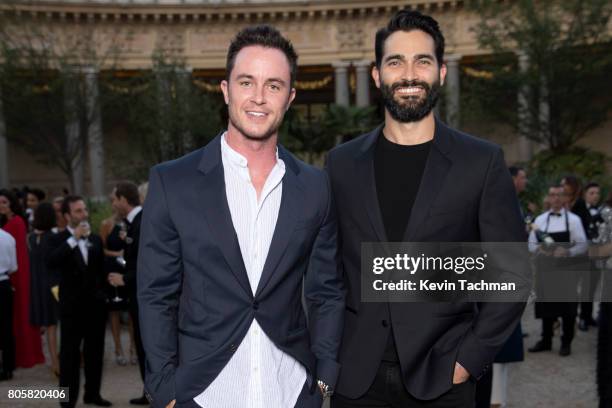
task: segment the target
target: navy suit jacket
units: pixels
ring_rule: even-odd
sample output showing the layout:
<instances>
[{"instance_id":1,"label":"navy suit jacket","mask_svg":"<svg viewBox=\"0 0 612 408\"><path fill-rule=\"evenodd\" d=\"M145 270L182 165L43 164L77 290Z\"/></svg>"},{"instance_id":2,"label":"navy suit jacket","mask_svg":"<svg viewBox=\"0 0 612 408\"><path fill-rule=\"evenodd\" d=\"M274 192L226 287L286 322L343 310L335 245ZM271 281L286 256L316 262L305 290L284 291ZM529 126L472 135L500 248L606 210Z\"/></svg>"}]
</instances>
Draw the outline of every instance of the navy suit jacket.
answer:
<instances>
[{"instance_id":1,"label":"navy suit jacket","mask_svg":"<svg viewBox=\"0 0 612 408\"><path fill-rule=\"evenodd\" d=\"M149 189L143 212L138 263L137 284L141 331L146 358L145 390L154 407L163 407L174 398L178 405L189 401L206 389L226 365L255 319L276 346L296 359L306 368L311 388L316 387L316 378L334 386L340 369L337 360L344 314L344 293L338 269L337 227L330 185L325 172L303 163L279 145L279 156L286 165L280 209L269 252L256 293L252 293L231 218L226 196L219 135L206 146L177 160L154 166L150 172ZM307 309L306 315L302 301L302 289Z\"/></svg>"}]
</instances>

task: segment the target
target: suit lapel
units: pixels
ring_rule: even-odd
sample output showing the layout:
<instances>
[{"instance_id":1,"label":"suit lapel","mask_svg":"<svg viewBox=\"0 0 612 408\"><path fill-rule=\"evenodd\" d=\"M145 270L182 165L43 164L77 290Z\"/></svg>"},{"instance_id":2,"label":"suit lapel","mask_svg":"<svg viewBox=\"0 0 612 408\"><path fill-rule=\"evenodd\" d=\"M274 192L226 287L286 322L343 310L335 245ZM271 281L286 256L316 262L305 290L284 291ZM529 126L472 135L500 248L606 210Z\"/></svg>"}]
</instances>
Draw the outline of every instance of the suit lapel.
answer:
<instances>
[{"instance_id":1,"label":"suit lapel","mask_svg":"<svg viewBox=\"0 0 612 408\"><path fill-rule=\"evenodd\" d=\"M236 279L249 297L252 297L252 292L236 234L231 217L226 195L224 174L221 157L220 134L204 148L202 159L198 168L202 173L196 188L200 192L203 212L217 244Z\"/></svg>"},{"instance_id":2,"label":"suit lapel","mask_svg":"<svg viewBox=\"0 0 612 408\"><path fill-rule=\"evenodd\" d=\"M364 203L369 220L374 230L379 241L386 242L387 238L379 204L374 171L374 155L376 143L382 129L381 125L367 136L363 144L359 155L356 160L357 178L360 182L356 186L360 188L358 193Z\"/></svg>"},{"instance_id":3,"label":"suit lapel","mask_svg":"<svg viewBox=\"0 0 612 408\"><path fill-rule=\"evenodd\" d=\"M294 231L303 201L303 188L297 176L298 168L294 160L285 149L279 146L279 157L284 161L286 169L282 182L282 197L278 216L272 239L268 253L256 291L256 297L260 294L269 282L275 271L277 266L289 245L290 239Z\"/></svg>"},{"instance_id":4,"label":"suit lapel","mask_svg":"<svg viewBox=\"0 0 612 408\"><path fill-rule=\"evenodd\" d=\"M421 224L426 217L431 206L438 194L445 181L452 163L447 154L450 147L450 136L448 128L438 120L436 118L435 132L433 141L416 198L412 209L407 227L403 237L404 242L412 242L418 237L417 233Z\"/></svg>"}]
</instances>

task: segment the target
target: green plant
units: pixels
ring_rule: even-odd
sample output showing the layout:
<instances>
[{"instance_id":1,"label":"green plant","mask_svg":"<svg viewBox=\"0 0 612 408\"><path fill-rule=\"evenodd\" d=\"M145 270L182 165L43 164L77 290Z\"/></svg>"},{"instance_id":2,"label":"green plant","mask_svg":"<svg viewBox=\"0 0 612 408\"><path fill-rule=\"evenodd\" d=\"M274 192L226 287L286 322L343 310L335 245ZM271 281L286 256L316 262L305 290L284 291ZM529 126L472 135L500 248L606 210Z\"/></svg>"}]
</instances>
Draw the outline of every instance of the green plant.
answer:
<instances>
[{"instance_id":1,"label":"green plant","mask_svg":"<svg viewBox=\"0 0 612 408\"><path fill-rule=\"evenodd\" d=\"M529 181L527 189L521 196L523 203L532 202L540 205L547 192L548 187L559 182L563 176L571 174L576 176L585 184L590 181L594 181L600 184L606 191L611 186L606 173L606 168L611 159L604 154L587 149L583 147L574 147L566 152L558 153L548 150L540 152L534 156L526 166Z\"/></svg>"}]
</instances>

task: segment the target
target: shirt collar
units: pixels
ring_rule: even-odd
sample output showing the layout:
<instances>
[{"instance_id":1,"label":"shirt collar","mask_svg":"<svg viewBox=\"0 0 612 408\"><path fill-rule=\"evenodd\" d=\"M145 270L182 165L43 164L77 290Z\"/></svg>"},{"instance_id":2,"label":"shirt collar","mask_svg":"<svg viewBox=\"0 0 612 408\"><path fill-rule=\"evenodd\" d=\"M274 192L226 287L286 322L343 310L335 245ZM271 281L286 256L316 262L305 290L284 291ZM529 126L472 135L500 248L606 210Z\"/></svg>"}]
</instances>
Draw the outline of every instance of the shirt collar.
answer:
<instances>
[{"instance_id":1,"label":"shirt collar","mask_svg":"<svg viewBox=\"0 0 612 408\"><path fill-rule=\"evenodd\" d=\"M134 219L142 209L142 207L140 206L136 206L130 211L126 217L127 221L130 223L132 223Z\"/></svg>"},{"instance_id":2,"label":"shirt collar","mask_svg":"<svg viewBox=\"0 0 612 408\"><path fill-rule=\"evenodd\" d=\"M248 168L248 161L245 157L235 150L227 143L226 136L227 132L224 132L221 138L221 149L223 157L227 160L230 165L235 166L241 168ZM279 157L278 147L276 147L276 158L277 164L284 168L284 163Z\"/></svg>"}]
</instances>

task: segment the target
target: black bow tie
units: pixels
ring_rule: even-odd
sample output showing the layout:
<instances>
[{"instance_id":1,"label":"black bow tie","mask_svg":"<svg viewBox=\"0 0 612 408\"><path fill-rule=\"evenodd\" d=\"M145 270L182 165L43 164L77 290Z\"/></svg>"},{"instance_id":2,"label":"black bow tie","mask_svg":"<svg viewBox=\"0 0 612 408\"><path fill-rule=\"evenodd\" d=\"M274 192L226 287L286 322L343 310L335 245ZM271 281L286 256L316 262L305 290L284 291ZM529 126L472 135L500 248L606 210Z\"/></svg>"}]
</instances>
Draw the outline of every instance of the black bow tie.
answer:
<instances>
[{"instance_id":1,"label":"black bow tie","mask_svg":"<svg viewBox=\"0 0 612 408\"><path fill-rule=\"evenodd\" d=\"M551 212L550 215L554 217L561 217L561 213L557 213Z\"/></svg>"},{"instance_id":2,"label":"black bow tie","mask_svg":"<svg viewBox=\"0 0 612 408\"><path fill-rule=\"evenodd\" d=\"M124 218L124 221L127 227L130 227L131 226L131 222L126 218L125 220Z\"/></svg>"}]
</instances>

